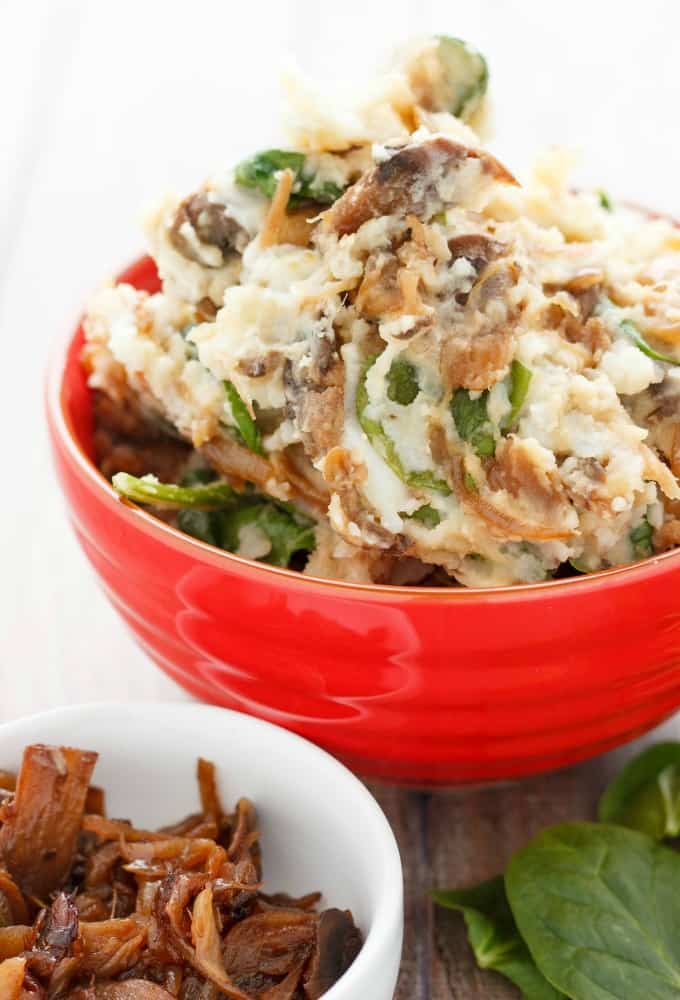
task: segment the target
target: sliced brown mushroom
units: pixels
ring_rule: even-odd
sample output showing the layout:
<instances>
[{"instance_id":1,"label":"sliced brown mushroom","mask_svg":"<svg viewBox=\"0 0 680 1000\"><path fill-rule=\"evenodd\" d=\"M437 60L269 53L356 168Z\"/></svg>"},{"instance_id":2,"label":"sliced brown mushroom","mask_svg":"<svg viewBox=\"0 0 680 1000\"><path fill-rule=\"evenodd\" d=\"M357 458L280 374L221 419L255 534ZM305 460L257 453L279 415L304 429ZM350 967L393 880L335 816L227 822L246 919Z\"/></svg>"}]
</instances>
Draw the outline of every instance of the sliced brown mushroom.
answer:
<instances>
[{"instance_id":1,"label":"sliced brown mushroom","mask_svg":"<svg viewBox=\"0 0 680 1000\"><path fill-rule=\"evenodd\" d=\"M220 251L222 258L219 267L230 254L242 252L249 241L249 234L229 213L227 207L218 201L213 201L204 191L192 195L180 204L169 232L169 240L178 252L188 259L207 267L205 260L197 252L192 240L187 237L184 231L186 226L191 227L198 242L210 247L215 247Z\"/></svg>"},{"instance_id":2,"label":"sliced brown mushroom","mask_svg":"<svg viewBox=\"0 0 680 1000\"><path fill-rule=\"evenodd\" d=\"M319 916L315 949L304 982L305 996L310 1000L316 1000L331 988L349 967L358 955L362 945L361 937L354 923L351 913L334 908L323 911Z\"/></svg>"},{"instance_id":3,"label":"sliced brown mushroom","mask_svg":"<svg viewBox=\"0 0 680 1000\"><path fill-rule=\"evenodd\" d=\"M284 371L284 384L289 408L301 433L306 453L313 462L339 443L342 435L344 419L344 366L339 354L333 331L321 319L318 332L312 339L309 355L300 363L287 362Z\"/></svg>"},{"instance_id":4,"label":"sliced brown mushroom","mask_svg":"<svg viewBox=\"0 0 680 1000\"><path fill-rule=\"evenodd\" d=\"M21 1000L23 992L23 988L26 965L26 959L21 957L17 957L8 959L0 963L0 996L5 1000Z\"/></svg>"},{"instance_id":5,"label":"sliced brown mushroom","mask_svg":"<svg viewBox=\"0 0 680 1000\"><path fill-rule=\"evenodd\" d=\"M473 481L467 473L463 454L449 446L445 432L441 425L434 425L430 433L430 442L433 458L445 471L452 490L463 505L473 511L486 523L493 534L508 540L548 541L569 538L575 530L564 525L571 509L557 476L538 468L527 453L524 444L517 439L508 438L499 445L494 460L488 463L485 479L481 482Z\"/></svg>"},{"instance_id":6,"label":"sliced brown mushroom","mask_svg":"<svg viewBox=\"0 0 680 1000\"><path fill-rule=\"evenodd\" d=\"M448 240L448 247L453 261L463 258L467 259L479 274L488 264L507 253L508 248L506 244L483 234L473 233L468 233L455 236Z\"/></svg>"},{"instance_id":7,"label":"sliced brown mushroom","mask_svg":"<svg viewBox=\"0 0 680 1000\"><path fill-rule=\"evenodd\" d=\"M89 783L97 758L97 753L37 744L26 748L13 801L4 807L4 821L0 834L0 855L8 871L25 895L45 899L64 882L71 866L81 825Z\"/></svg>"},{"instance_id":8,"label":"sliced brown mushroom","mask_svg":"<svg viewBox=\"0 0 680 1000\"><path fill-rule=\"evenodd\" d=\"M483 173L502 183L517 184L516 180L502 164L488 153L467 147L449 138L440 136L406 145L392 153L347 190L323 216L323 227L341 236L353 233L369 219L385 215L405 215L412 213L420 217L431 217L441 211L445 204L440 187L449 174L456 171L468 160L478 160Z\"/></svg>"},{"instance_id":9,"label":"sliced brown mushroom","mask_svg":"<svg viewBox=\"0 0 680 1000\"><path fill-rule=\"evenodd\" d=\"M441 346L440 366L444 383L449 388L460 387L475 391L487 389L505 377L514 353L515 343L515 326L518 310L514 305L506 305L504 318L499 320L496 309L488 309L490 303L507 297L519 278L519 269L514 262L503 259L487 266L469 294L463 311L455 313L445 333Z\"/></svg>"}]
</instances>

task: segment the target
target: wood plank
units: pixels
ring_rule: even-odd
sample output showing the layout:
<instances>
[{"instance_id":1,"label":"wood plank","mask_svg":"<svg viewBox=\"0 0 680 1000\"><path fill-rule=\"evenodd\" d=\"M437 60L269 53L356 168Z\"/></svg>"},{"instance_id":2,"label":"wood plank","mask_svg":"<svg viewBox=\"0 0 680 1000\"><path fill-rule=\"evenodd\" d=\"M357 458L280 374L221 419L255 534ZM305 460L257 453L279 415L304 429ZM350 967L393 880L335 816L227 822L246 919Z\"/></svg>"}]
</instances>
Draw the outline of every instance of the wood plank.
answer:
<instances>
[{"instance_id":1,"label":"wood plank","mask_svg":"<svg viewBox=\"0 0 680 1000\"><path fill-rule=\"evenodd\" d=\"M653 735L628 747L571 768L505 784L424 792L408 791L375 784L369 786L380 803L395 832L402 856L405 884L405 933L402 969L394 1000L515 1000L520 994L506 980L492 972L479 970L467 942L463 919L457 914L434 907L426 897L429 887L461 887L470 885L503 871L511 855L544 827L567 821L595 818L598 799L609 777L619 769L623 761L653 739L677 737L678 723L671 723Z\"/></svg>"}]
</instances>

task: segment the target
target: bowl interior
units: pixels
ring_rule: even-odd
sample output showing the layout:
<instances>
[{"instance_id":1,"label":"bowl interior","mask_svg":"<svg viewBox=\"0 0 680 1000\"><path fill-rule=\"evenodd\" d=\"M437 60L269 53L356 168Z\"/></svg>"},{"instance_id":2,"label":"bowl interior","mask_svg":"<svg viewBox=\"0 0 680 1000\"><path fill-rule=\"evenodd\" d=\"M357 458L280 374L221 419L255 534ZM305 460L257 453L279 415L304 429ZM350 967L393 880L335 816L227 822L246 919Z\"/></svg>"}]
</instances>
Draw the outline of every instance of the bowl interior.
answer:
<instances>
[{"instance_id":1,"label":"bowl interior","mask_svg":"<svg viewBox=\"0 0 680 1000\"><path fill-rule=\"evenodd\" d=\"M257 808L262 836L265 891L285 891L294 894L323 891L322 905L351 909L367 940L357 963L363 964L386 931L394 932L401 920L401 866L394 836L378 805L360 781L330 756L298 737L269 724L227 710L195 705L97 705L58 710L0 726L0 766L17 770L25 744L36 742L75 745L100 752L93 781L105 790L108 816L131 819L136 825L156 827L179 819L198 808L195 762L199 755L215 762L224 807L229 808L241 795L250 798Z\"/></svg>"}]
</instances>

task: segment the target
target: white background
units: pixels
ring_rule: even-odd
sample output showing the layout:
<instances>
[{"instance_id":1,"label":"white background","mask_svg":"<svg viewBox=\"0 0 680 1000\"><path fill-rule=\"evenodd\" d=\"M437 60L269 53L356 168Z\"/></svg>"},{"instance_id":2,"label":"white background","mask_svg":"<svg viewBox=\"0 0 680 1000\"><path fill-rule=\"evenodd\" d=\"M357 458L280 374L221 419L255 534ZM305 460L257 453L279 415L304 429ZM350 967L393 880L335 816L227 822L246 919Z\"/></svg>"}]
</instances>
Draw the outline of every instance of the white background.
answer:
<instances>
[{"instance_id":1,"label":"white background","mask_svg":"<svg viewBox=\"0 0 680 1000\"><path fill-rule=\"evenodd\" d=\"M192 0L185 2L142 0L0 0L0 425L3 443L0 487L0 719L72 701L113 698L184 697L139 652L102 596L66 525L47 450L41 396L43 372L51 341L72 326L89 288L141 251L137 217L145 201L169 186L188 190L203 174L277 138L279 69L290 55L312 75L357 84L394 43L427 30L455 34L471 40L489 57L496 113L495 150L521 178L537 148L556 141L584 148L584 165L577 180L680 216L680 4L675 0L569 0L388 1L384 0Z\"/></svg>"}]
</instances>

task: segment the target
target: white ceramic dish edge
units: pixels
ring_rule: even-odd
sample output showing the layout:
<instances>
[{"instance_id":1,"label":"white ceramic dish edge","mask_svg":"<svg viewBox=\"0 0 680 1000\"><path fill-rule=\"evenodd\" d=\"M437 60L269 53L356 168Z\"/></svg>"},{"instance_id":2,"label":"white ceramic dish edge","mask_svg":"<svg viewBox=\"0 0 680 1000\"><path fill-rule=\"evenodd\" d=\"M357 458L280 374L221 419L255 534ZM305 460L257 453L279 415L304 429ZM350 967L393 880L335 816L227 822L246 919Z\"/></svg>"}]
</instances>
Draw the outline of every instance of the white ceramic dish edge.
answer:
<instances>
[{"instance_id":1,"label":"white ceramic dish edge","mask_svg":"<svg viewBox=\"0 0 680 1000\"><path fill-rule=\"evenodd\" d=\"M366 938L360 954L339 982L325 994L325 1000L392 1000L401 954L403 927L403 883L400 857L394 835L380 807L362 783L331 755L284 729L237 712L198 704L93 703L57 709L0 725L0 766L17 769L26 743L51 742L97 750L100 754L94 781L106 790L109 815L127 816L140 825L169 823L196 809L195 760L200 754L214 761L226 808L240 795L252 798L258 810L262 834L265 885L270 889L294 892L324 891L324 905L351 909Z\"/></svg>"}]
</instances>

